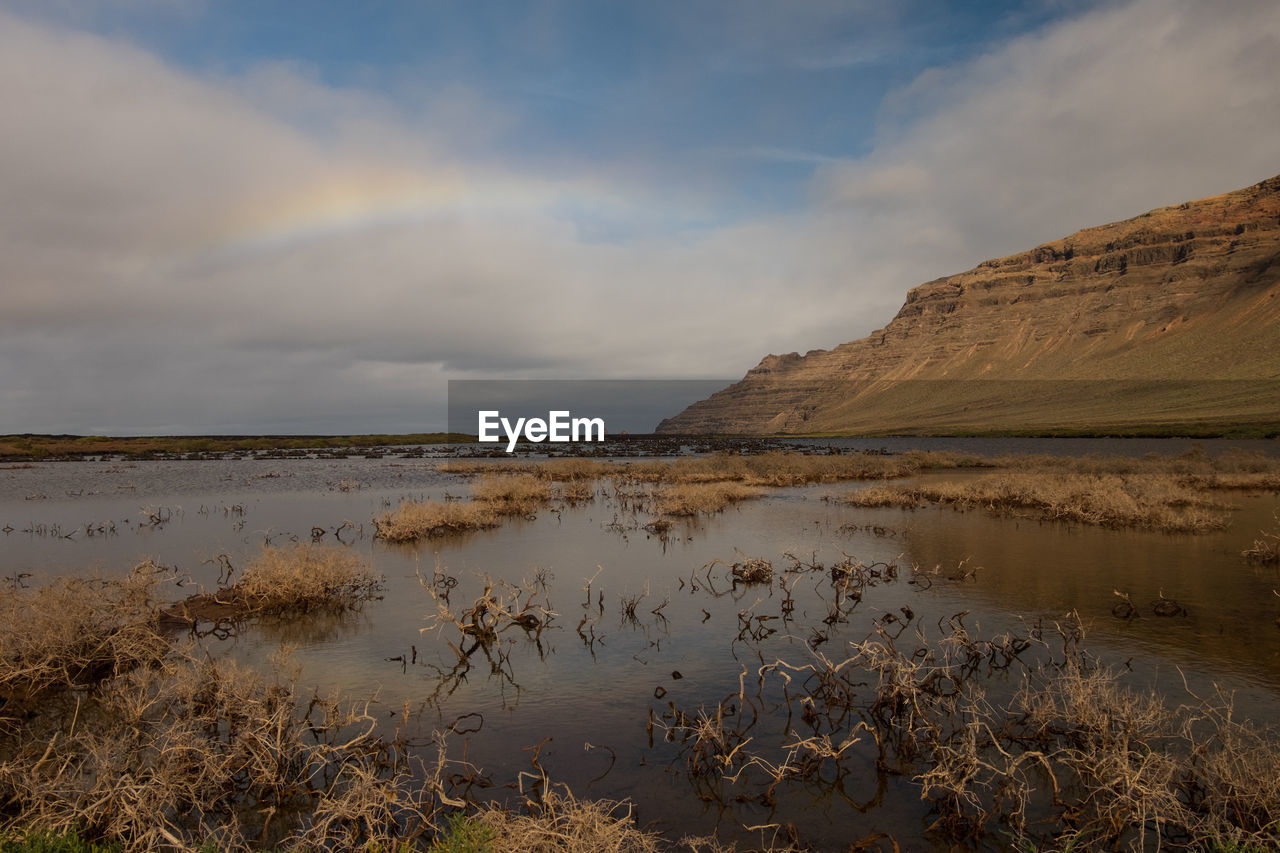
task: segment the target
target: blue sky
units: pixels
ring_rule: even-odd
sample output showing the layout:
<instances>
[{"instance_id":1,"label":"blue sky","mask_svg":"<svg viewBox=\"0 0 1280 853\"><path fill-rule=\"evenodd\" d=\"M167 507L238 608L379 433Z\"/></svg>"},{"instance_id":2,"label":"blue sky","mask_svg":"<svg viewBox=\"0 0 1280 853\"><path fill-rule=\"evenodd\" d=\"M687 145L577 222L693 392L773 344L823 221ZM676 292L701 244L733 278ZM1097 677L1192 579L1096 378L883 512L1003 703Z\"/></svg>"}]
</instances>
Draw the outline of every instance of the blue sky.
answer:
<instances>
[{"instance_id":1,"label":"blue sky","mask_svg":"<svg viewBox=\"0 0 1280 853\"><path fill-rule=\"evenodd\" d=\"M738 2L731 0L680 2L266 2L243 0L148 2L135 0L67 11L27 3L27 11L135 43L200 76L237 76L274 63L329 88L365 90L386 98L408 118L429 109L436 98L472 97L505 119L483 142L467 138L468 152L552 177L576 173L586 164L628 168L650 179L675 181L702 194L702 216L670 217L637 227L705 227L806 204L808 178L822 161L866 155L874 144L880 104L890 90L908 83L926 68L954 63L1093 4L1030 2ZM625 223L593 220L592 211L566 206L564 212L589 233L625 238Z\"/></svg>"},{"instance_id":2,"label":"blue sky","mask_svg":"<svg viewBox=\"0 0 1280 853\"><path fill-rule=\"evenodd\" d=\"M0 0L0 281L8 308L0 318L0 432L333 432L411 430L441 425L448 378L687 378L740 376L767 353L833 347L888 323L910 286L1086 227L1252 183L1280 171L1280 7L1268 0L1207 4L1193 0L1031 0L1022 3L866 2L272 2L241 0Z\"/></svg>"}]
</instances>

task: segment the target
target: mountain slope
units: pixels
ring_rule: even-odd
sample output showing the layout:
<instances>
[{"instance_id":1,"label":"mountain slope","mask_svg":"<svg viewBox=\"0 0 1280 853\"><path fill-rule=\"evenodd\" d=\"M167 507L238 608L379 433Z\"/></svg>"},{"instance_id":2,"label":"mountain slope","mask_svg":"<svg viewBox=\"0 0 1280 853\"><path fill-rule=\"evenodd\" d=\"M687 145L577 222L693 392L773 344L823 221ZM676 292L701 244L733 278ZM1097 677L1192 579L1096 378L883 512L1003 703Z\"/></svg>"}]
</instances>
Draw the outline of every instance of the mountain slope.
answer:
<instances>
[{"instance_id":1,"label":"mountain slope","mask_svg":"<svg viewBox=\"0 0 1280 853\"><path fill-rule=\"evenodd\" d=\"M1242 190L1153 211L1125 221L1098 227L913 288L892 323L868 336L825 351L766 357L740 381L661 423L659 433L775 434L780 433L1131 432L1271 430L1280 418L1280 176Z\"/></svg>"}]
</instances>

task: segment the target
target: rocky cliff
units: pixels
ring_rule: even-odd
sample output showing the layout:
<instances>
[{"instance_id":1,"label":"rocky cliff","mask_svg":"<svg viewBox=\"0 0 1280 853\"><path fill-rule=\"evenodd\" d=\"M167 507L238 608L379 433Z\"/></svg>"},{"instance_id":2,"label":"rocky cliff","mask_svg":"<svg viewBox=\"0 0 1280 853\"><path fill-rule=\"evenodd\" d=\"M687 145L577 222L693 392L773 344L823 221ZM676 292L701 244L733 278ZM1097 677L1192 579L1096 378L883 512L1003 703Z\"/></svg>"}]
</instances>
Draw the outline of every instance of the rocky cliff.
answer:
<instances>
[{"instance_id":1,"label":"rocky cliff","mask_svg":"<svg viewBox=\"0 0 1280 853\"><path fill-rule=\"evenodd\" d=\"M1125 221L1095 228L913 288L892 323L866 337L832 349L765 357L744 379L662 422L658 432L740 434L829 433L1170 432L1273 431L1280 418L1280 176L1239 191L1153 211Z\"/></svg>"}]
</instances>

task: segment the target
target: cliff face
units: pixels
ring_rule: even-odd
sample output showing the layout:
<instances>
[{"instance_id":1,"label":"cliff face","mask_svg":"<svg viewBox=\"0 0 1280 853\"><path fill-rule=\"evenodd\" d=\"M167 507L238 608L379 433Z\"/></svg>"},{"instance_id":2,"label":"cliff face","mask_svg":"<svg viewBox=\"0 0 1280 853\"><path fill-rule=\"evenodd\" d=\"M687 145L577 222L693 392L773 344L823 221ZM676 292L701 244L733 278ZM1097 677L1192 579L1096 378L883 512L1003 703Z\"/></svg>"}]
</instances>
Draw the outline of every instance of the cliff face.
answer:
<instances>
[{"instance_id":1,"label":"cliff face","mask_svg":"<svg viewBox=\"0 0 1280 853\"><path fill-rule=\"evenodd\" d=\"M661 423L659 432L743 434L889 432L909 433L1142 429L1184 424L1207 426L1280 423L1280 243L1280 176L1239 191L1153 211L1126 221L1098 227L913 288L892 323L866 337L826 351L766 357L740 381Z\"/></svg>"}]
</instances>

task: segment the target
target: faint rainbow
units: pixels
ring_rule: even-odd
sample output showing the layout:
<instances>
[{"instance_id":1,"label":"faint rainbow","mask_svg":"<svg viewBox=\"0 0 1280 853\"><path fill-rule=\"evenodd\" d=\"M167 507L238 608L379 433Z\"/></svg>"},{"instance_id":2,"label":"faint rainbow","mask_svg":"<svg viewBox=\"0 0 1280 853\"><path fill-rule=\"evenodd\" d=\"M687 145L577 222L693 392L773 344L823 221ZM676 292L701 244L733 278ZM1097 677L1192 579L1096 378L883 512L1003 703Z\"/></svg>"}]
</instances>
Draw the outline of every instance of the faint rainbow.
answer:
<instances>
[{"instance_id":1,"label":"faint rainbow","mask_svg":"<svg viewBox=\"0 0 1280 853\"><path fill-rule=\"evenodd\" d=\"M465 207L466 193L462 180L448 179L429 181L416 177L359 175L326 179L282 193L252 199L220 224L197 254L221 257L267 252L317 240L408 224Z\"/></svg>"},{"instance_id":2,"label":"faint rainbow","mask_svg":"<svg viewBox=\"0 0 1280 853\"><path fill-rule=\"evenodd\" d=\"M559 218L567 210L624 210L629 206L615 195L583 182L558 183L515 179L467 181L455 175L428 180L416 175L365 173L324 179L301 187L252 199L223 221L193 253L196 259L220 261L274 252L317 241L426 222L436 218L499 221L508 217L539 213Z\"/></svg>"}]
</instances>

